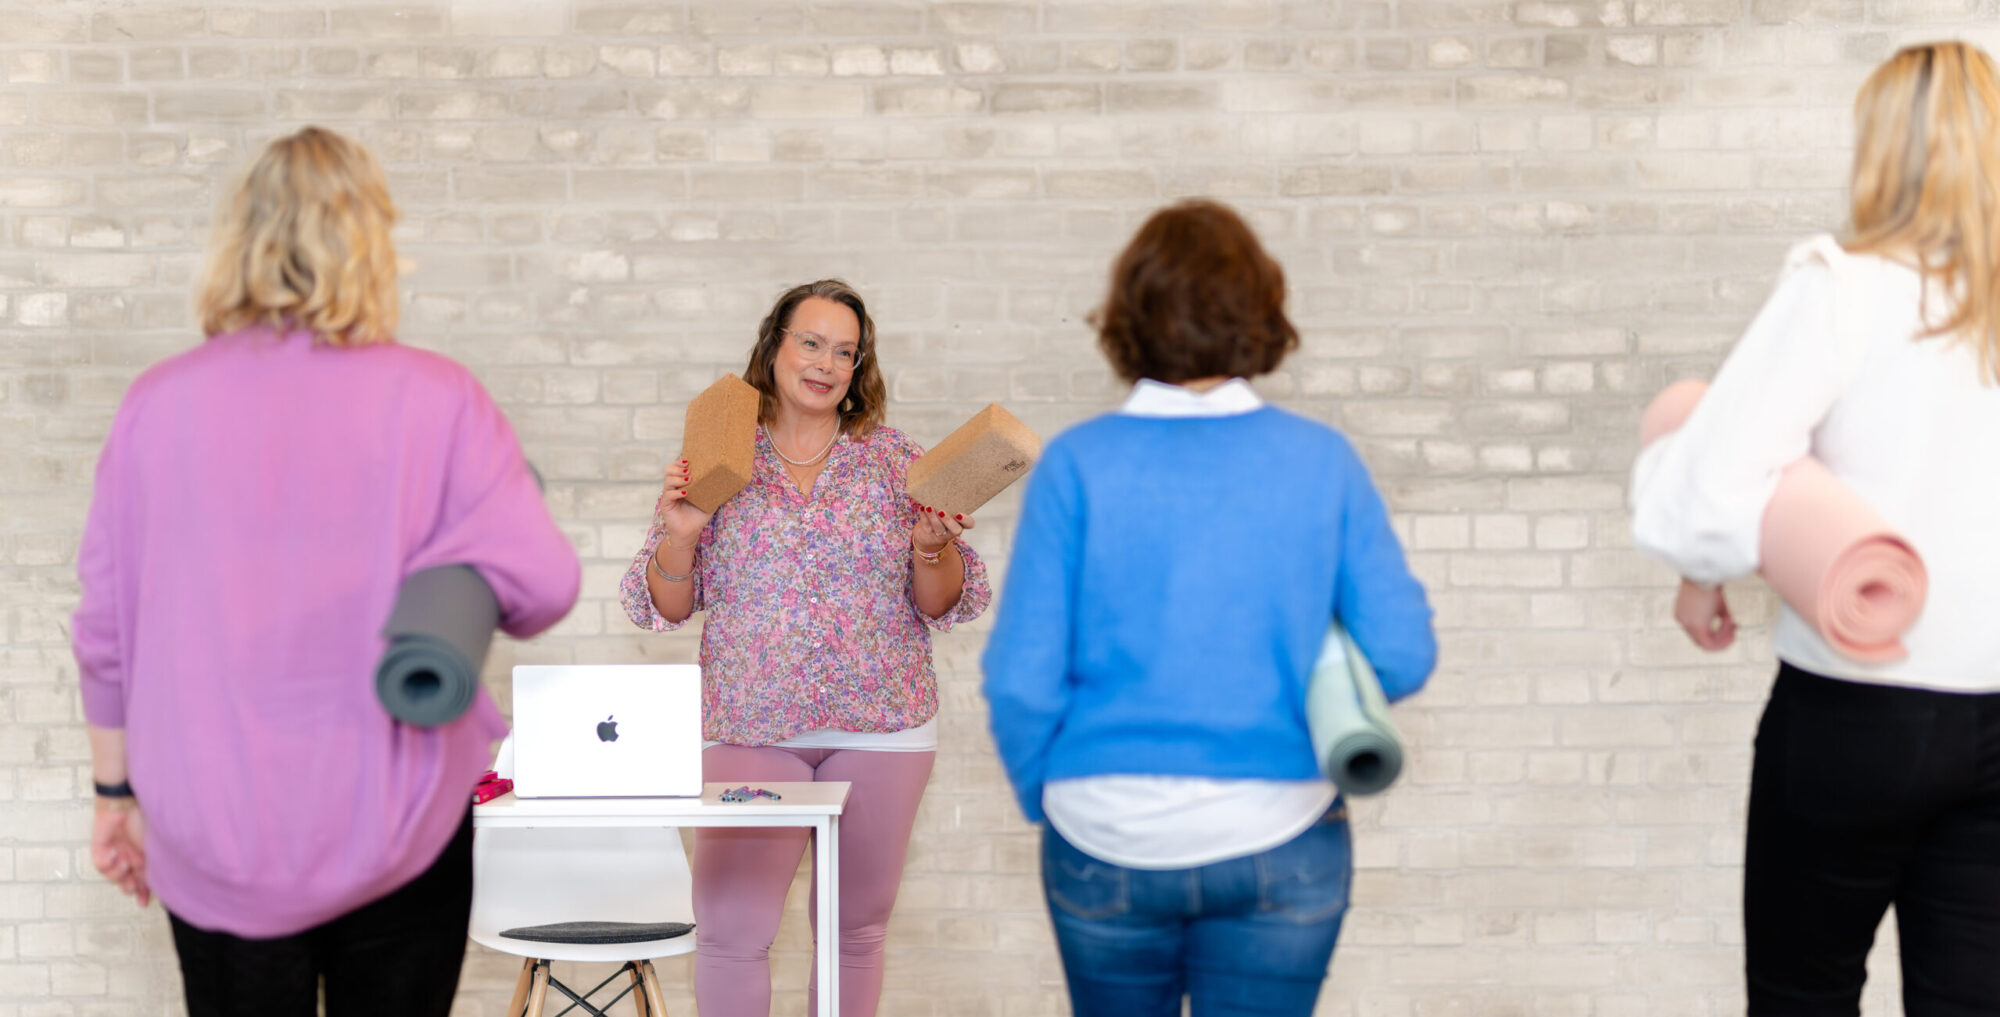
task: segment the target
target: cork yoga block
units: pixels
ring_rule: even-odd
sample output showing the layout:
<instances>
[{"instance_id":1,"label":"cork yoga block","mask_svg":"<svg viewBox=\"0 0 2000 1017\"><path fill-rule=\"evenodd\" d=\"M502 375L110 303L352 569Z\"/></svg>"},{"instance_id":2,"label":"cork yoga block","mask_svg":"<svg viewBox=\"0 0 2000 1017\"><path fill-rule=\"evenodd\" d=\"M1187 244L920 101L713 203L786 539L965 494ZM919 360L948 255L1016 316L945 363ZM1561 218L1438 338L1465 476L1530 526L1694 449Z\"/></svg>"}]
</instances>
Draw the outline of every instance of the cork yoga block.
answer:
<instances>
[{"instance_id":1,"label":"cork yoga block","mask_svg":"<svg viewBox=\"0 0 2000 1017\"><path fill-rule=\"evenodd\" d=\"M969 515L1027 473L1039 455L1041 444L1037 434L998 404L990 404L908 467L906 490L915 501L953 515Z\"/></svg>"},{"instance_id":2,"label":"cork yoga block","mask_svg":"<svg viewBox=\"0 0 2000 1017\"><path fill-rule=\"evenodd\" d=\"M724 376L688 403L681 455L689 461L691 474L687 489L687 502L710 514L749 483L752 478L760 393L732 373Z\"/></svg>"}]
</instances>

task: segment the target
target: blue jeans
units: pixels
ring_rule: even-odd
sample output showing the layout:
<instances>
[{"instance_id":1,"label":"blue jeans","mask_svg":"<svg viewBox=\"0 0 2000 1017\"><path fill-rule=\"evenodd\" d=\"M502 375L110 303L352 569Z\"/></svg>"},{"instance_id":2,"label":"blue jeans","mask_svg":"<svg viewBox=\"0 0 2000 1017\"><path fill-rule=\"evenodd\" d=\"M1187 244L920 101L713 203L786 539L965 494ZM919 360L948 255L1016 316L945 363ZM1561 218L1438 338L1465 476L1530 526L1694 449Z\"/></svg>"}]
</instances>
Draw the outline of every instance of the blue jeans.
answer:
<instances>
[{"instance_id":1,"label":"blue jeans","mask_svg":"<svg viewBox=\"0 0 2000 1017\"><path fill-rule=\"evenodd\" d=\"M1076 1017L1180 1017L1183 997L1191 999L1193 1017L1236 1015L1311 1015L1347 909L1352 872L1351 840L1344 807L1338 801L1325 817L1293 840L1262 853L1189 869L1134 870L1095 859L1069 843L1052 827L1044 826L1042 866L1044 885Z\"/></svg>"}]
</instances>

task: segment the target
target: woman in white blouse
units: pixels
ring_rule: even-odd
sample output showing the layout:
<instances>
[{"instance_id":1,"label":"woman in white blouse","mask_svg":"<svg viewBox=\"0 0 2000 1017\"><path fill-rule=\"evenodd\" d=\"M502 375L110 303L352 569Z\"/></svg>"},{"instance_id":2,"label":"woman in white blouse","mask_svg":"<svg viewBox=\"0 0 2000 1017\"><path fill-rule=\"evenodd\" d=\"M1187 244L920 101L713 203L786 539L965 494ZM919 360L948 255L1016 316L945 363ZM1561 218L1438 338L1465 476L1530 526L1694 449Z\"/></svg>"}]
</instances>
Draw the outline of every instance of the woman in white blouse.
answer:
<instances>
[{"instance_id":1,"label":"woman in white blouse","mask_svg":"<svg viewBox=\"0 0 2000 1017\"><path fill-rule=\"evenodd\" d=\"M1896 906L1908 1017L2000 1014L2000 622L2000 249L2000 77L1990 56L1961 42L1907 47L1870 75L1857 97L1850 237L1808 241L1793 250L1777 288L1726 361L1685 428L1646 447L1634 469L1634 540L1685 576L1674 614L1696 644L1714 651L1730 644L1735 629L1719 584L1757 569L1760 520L1783 467L1810 452L1911 543L1929 568L1929 596L1900 661L1867 665L1839 656L1810 624L1785 608L1774 639L1781 666L1756 737L1747 833L1744 900L1749 1014L1858 1014L1865 959L1886 907Z\"/></svg>"}]
</instances>

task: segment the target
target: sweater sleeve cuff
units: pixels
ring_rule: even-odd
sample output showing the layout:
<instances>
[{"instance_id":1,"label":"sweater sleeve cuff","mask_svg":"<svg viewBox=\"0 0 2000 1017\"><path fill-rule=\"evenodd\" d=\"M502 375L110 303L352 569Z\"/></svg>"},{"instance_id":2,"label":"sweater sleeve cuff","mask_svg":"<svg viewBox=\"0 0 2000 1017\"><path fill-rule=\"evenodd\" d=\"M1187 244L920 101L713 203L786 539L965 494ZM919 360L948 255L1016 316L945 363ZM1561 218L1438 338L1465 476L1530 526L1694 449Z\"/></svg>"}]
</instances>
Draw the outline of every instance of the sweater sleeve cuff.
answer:
<instances>
[{"instance_id":1,"label":"sweater sleeve cuff","mask_svg":"<svg viewBox=\"0 0 2000 1017\"><path fill-rule=\"evenodd\" d=\"M1033 823L1042 823L1047 820L1042 806L1042 784L1021 788L1019 794L1019 801L1026 819Z\"/></svg>"},{"instance_id":2,"label":"sweater sleeve cuff","mask_svg":"<svg viewBox=\"0 0 2000 1017\"><path fill-rule=\"evenodd\" d=\"M665 532L656 526L648 533L648 538L621 581L620 598L626 613L636 626L655 632L675 631L686 625L703 606L699 584L696 588L694 605L688 617L677 622L668 620L660 614L653 600L647 580L647 571L654 552ZM699 583L699 576L692 576L688 581Z\"/></svg>"},{"instance_id":3,"label":"sweater sleeve cuff","mask_svg":"<svg viewBox=\"0 0 2000 1017\"><path fill-rule=\"evenodd\" d=\"M107 729L123 729L125 725L125 707L121 687L113 683L86 678L81 683L80 693L86 721L90 726Z\"/></svg>"},{"instance_id":4,"label":"sweater sleeve cuff","mask_svg":"<svg viewBox=\"0 0 2000 1017\"><path fill-rule=\"evenodd\" d=\"M984 562L963 538L955 541L962 562L963 576L959 600L943 614L933 619L919 610L917 614L925 625L940 632L948 631L956 625L979 617L990 604L992 597L991 585Z\"/></svg>"}]
</instances>

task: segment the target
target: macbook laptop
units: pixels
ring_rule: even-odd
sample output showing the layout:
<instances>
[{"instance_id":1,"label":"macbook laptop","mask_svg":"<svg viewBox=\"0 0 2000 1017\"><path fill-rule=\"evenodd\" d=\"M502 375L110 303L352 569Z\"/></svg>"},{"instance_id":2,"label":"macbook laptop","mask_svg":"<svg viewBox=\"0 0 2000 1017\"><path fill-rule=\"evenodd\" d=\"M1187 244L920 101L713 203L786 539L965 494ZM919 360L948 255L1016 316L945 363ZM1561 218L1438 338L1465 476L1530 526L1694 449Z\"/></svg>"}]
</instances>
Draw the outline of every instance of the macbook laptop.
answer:
<instances>
[{"instance_id":1,"label":"macbook laptop","mask_svg":"<svg viewBox=\"0 0 2000 1017\"><path fill-rule=\"evenodd\" d=\"M696 664L675 665L542 665L513 667L514 793L519 798L576 797L696 797L702 792L700 671Z\"/></svg>"}]
</instances>

